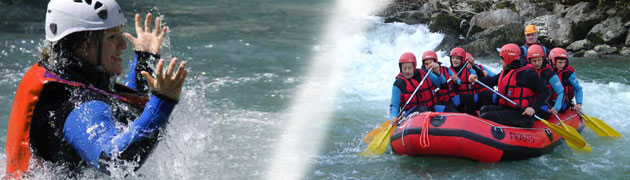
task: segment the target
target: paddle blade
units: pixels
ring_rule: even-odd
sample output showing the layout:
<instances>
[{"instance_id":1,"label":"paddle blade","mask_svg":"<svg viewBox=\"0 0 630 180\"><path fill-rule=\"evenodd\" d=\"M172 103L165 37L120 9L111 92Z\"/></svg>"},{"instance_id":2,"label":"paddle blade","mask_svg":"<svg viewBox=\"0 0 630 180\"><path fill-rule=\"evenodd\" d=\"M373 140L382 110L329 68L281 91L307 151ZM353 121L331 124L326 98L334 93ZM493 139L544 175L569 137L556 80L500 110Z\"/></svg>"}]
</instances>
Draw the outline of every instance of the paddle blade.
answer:
<instances>
[{"instance_id":1,"label":"paddle blade","mask_svg":"<svg viewBox=\"0 0 630 180\"><path fill-rule=\"evenodd\" d=\"M542 122L549 127L552 131L560 136L565 139L570 148L576 151L587 152L591 152L591 148L582 137L578 132L573 129L573 132L557 125L549 122L543 119L540 119L541 123ZM571 127L567 127L571 129L573 128Z\"/></svg>"},{"instance_id":2,"label":"paddle blade","mask_svg":"<svg viewBox=\"0 0 630 180\"><path fill-rule=\"evenodd\" d=\"M366 145L367 144L373 141L374 137L381 132L391 126L391 122L388 120L387 120L384 122L379 126L375 128L363 137L363 141Z\"/></svg>"},{"instance_id":3,"label":"paddle blade","mask_svg":"<svg viewBox=\"0 0 630 180\"><path fill-rule=\"evenodd\" d=\"M379 155L384 153L390 140L390 135L392 131L396 128L395 124L394 126L390 126L386 129L380 133L375 136L374 139L363 152L359 153L359 155L364 156L368 156Z\"/></svg>"},{"instance_id":4,"label":"paddle blade","mask_svg":"<svg viewBox=\"0 0 630 180\"><path fill-rule=\"evenodd\" d=\"M577 130L570 126L566 124L561 120L558 121L560 122L563 129L564 129L571 134L575 135L579 135L579 131L578 133ZM571 149L576 149L580 151L586 152L590 152L591 150L590 146L587 144L586 143L586 147L581 147L583 148L578 147L577 144L567 143ZM581 139L581 136L580 137Z\"/></svg>"},{"instance_id":5,"label":"paddle blade","mask_svg":"<svg viewBox=\"0 0 630 180\"><path fill-rule=\"evenodd\" d=\"M613 137L620 138L621 134L619 133L604 122L601 120L597 118L588 116L589 115L583 114L582 115L582 116L585 121L586 126L590 127L598 136L603 137Z\"/></svg>"}]
</instances>

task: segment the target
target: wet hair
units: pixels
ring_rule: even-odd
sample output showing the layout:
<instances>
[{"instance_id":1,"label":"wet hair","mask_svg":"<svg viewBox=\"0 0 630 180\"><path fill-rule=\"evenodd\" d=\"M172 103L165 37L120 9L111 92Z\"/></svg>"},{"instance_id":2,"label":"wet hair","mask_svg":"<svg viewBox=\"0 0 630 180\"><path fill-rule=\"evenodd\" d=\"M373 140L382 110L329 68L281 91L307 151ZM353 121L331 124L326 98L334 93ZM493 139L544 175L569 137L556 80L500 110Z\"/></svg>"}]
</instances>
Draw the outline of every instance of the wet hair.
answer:
<instances>
[{"instance_id":1,"label":"wet hair","mask_svg":"<svg viewBox=\"0 0 630 180\"><path fill-rule=\"evenodd\" d=\"M40 59L40 63L49 64L64 64L66 59L79 59L75 57L82 57L74 53L74 51L79 48L86 47L91 43L97 39L95 38L101 37L104 32L102 29L98 31L84 31L72 33L59 40L54 42L46 41L41 49Z\"/></svg>"}]
</instances>

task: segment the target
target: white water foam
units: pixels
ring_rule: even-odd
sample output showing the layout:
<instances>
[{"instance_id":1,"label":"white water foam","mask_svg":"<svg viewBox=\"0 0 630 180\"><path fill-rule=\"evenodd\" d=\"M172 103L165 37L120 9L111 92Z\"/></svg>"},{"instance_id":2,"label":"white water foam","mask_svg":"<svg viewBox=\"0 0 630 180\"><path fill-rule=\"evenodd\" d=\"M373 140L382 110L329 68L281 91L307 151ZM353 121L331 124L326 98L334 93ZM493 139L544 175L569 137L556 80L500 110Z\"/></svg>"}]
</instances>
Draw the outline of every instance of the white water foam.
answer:
<instances>
[{"instance_id":1,"label":"white water foam","mask_svg":"<svg viewBox=\"0 0 630 180\"><path fill-rule=\"evenodd\" d=\"M359 101L370 100L382 101L390 99L391 87L399 71L398 64L398 59L401 54L405 52L411 52L415 54L420 64L420 58L423 52L435 49L443 39L443 35L438 33L431 33L425 25L409 25L402 23L383 23L383 18L372 16L365 19L371 28L363 32L350 37L343 37L348 44L344 50L348 58L344 66L343 91L345 95L356 96L360 97ZM445 65L451 65L444 52L437 52L440 61Z\"/></svg>"}]
</instances>

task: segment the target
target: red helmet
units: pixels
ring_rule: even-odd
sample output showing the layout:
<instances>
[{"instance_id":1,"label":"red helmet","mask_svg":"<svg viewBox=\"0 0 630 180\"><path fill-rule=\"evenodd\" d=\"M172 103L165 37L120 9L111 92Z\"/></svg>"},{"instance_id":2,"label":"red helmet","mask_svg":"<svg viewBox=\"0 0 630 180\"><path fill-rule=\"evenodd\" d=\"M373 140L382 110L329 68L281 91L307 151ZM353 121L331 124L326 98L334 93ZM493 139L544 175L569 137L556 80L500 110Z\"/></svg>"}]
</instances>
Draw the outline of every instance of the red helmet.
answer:
<instances>
[{"instance_id":1,"label":"red helmet","mask_svg":"<svg viewBox=\"0 0 630 180\"><path fill-rule=\"evenodd\" d=\"M556 62L556 58L561 58L568 59L568 54L566 50L562 48L557 47L555 48L554 48L550 51L549 56L554 66L555 66Z\"/></svg>"},{"instance_id":2,"label":"red helmet","mask_svg":"<svg viewBox=\"0 0 630 180\"><path fill-rule=\"evenodd\" d=\"M463 61L466 57L466 53L464 49L460 47L455 47L457 48L452 49L450 53L451 58L453 56L458 56L462 58Z\"/></svg>"},{"instance_id":3,"label":"red helmet","mask_svg":"<svg viewBox=\"0 0 630 180\"><path fill-rule=\"evenodd\" d=\"M402 54L399 59L399 65L403 63L413 63L414 69L417 68L417 63L416 58L414 54L410 52L406 52Z\"/></svg>"},{"instance_id":4,"label":"red helmet","mask_svg":"<svg viewBox=\"0 0 630 180\"><path fill-rule=\"evenodd\" d=\"M474 58L470 53L466 53L466 58L463 59L467 60L469 57Z\"/></svg>"},{"instance_id":5,"label":"red helmet","mask_svg":"<svg viewBox=\"0 0 630 180\"><path fill-rule=\"evenodd\" d=\"M427 51L423 53L422 58L423 63L426 60L430 59L434 59L436 63L438 60L437 54L433 51Z\"/></svg>"},{"instance_id":6,"label":"red helmet","mask_svg":"<svg viewBox=\"0 0 630 180\"><path fill-rule=\"evenodd\" d=\"M511 43L503 46L500 50L500 56L502 57L503 61L506 65L509 64L510 64L515 60L519 59L521 53L520 48L518 45Z\"/></svg>"},{"instance_id":7,"label":"red helmet","mask_svg":"<svg viewBox=\"0 0 630 180\"><path fill-rule=\"evenodd\" d=\"M531 59L532 58L543 57L544 60L544 56L545 56L543 48L539 45L533 45L529 47L527 51L527 60Z\"/></svg>"}]
</instances>

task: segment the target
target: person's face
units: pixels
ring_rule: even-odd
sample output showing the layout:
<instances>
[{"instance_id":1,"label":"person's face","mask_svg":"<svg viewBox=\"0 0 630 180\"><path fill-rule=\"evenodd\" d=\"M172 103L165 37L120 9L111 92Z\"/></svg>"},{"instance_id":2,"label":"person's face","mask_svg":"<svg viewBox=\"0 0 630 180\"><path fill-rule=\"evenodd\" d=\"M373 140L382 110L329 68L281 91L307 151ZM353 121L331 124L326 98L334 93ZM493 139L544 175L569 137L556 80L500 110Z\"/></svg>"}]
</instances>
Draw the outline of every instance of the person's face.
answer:
<instances>
[{"instance_id":1,"label":"person's face","mask_svg":"<svg viewBox=\"0 0 630 180\"><path fill-rule=\"evenodd\" d=\"M408 79L413 77L415 69L413 65L413 63L402 63L401 66L401 70L404 77Z\"/></svg>"},{"instance_id":2,"label":"person's face","mask_svg":"<svg viewBox=\"0 0 630 180\"><path fill-rule=\"evenodd\" d=\"M459 67L462 63L462 57L458 56L451 56L451 62L453 67Z\"/></svg>"},{"instance_id":3,"label":"person's face","mask_svg":"<svg viewBox=\"0 0 630 180\"><path fill-rule=\"evenodd\" d=\"M558 58L556 59L556 63L555 65L558 70L563 70L564 66L565 68L566 62L568 60L564 59Z\"/></svg>"},{"instance_id":4,"label":"person's face","mask_svg":"<svg viewBox=\"0 0 630 180\"><path fill-rule=\"evenodd\" d=\"M424 60L423 63L425 69L427 69L431 68L431 64L435 62L435 60L433 59L426 59L428 60Z\"/></svg>"},{"instance_id":5,"label":"person's face","mask_svg":"<svg viewBox=\"0 0 630 180\"><path fill-rule=\"evenodd\" d=\"M533 32L535 33L526 34L526 39L527 43L532 44L537 42L538 34L537 32Z\"/></svg>"},{"instance_id":6,"label":"person's face","mask_svg":"<svg viewBox=\"0 0 630 180\"><path fill-rule=\"evenodd\" d=\"M534 58L530 58L529 61L534 67L536 69L540 69L542 66L543 62L543 58L541 57L538 57Z\"/></svg>"},{"instance_id":7,"label":"person's face","mask_svg":"<svg viewBox=\"0 0 630 180\"><path fill-rule=\"evenodd\" d=\"M507 68L507 64L502 60L500 60L500 64L502 65L503 69L506 69Z\"/></svg>"},{"instance_id":8,"label":"person's face","mask_svg":"<svg viewBox=\"0 0 630 180\"><path fill-rule=\"evenodd\" d=\"M114 27L104 31L102 39L101 64L105 71L113 75L121 75L123 66L122 65L123 62L121 57L122 51L128 47L126 43L123 38L121 27ZM97 64L98 42L94 40L87 49L88 55L87 59L93 64Z\"/></svg>"}]
</instances>

